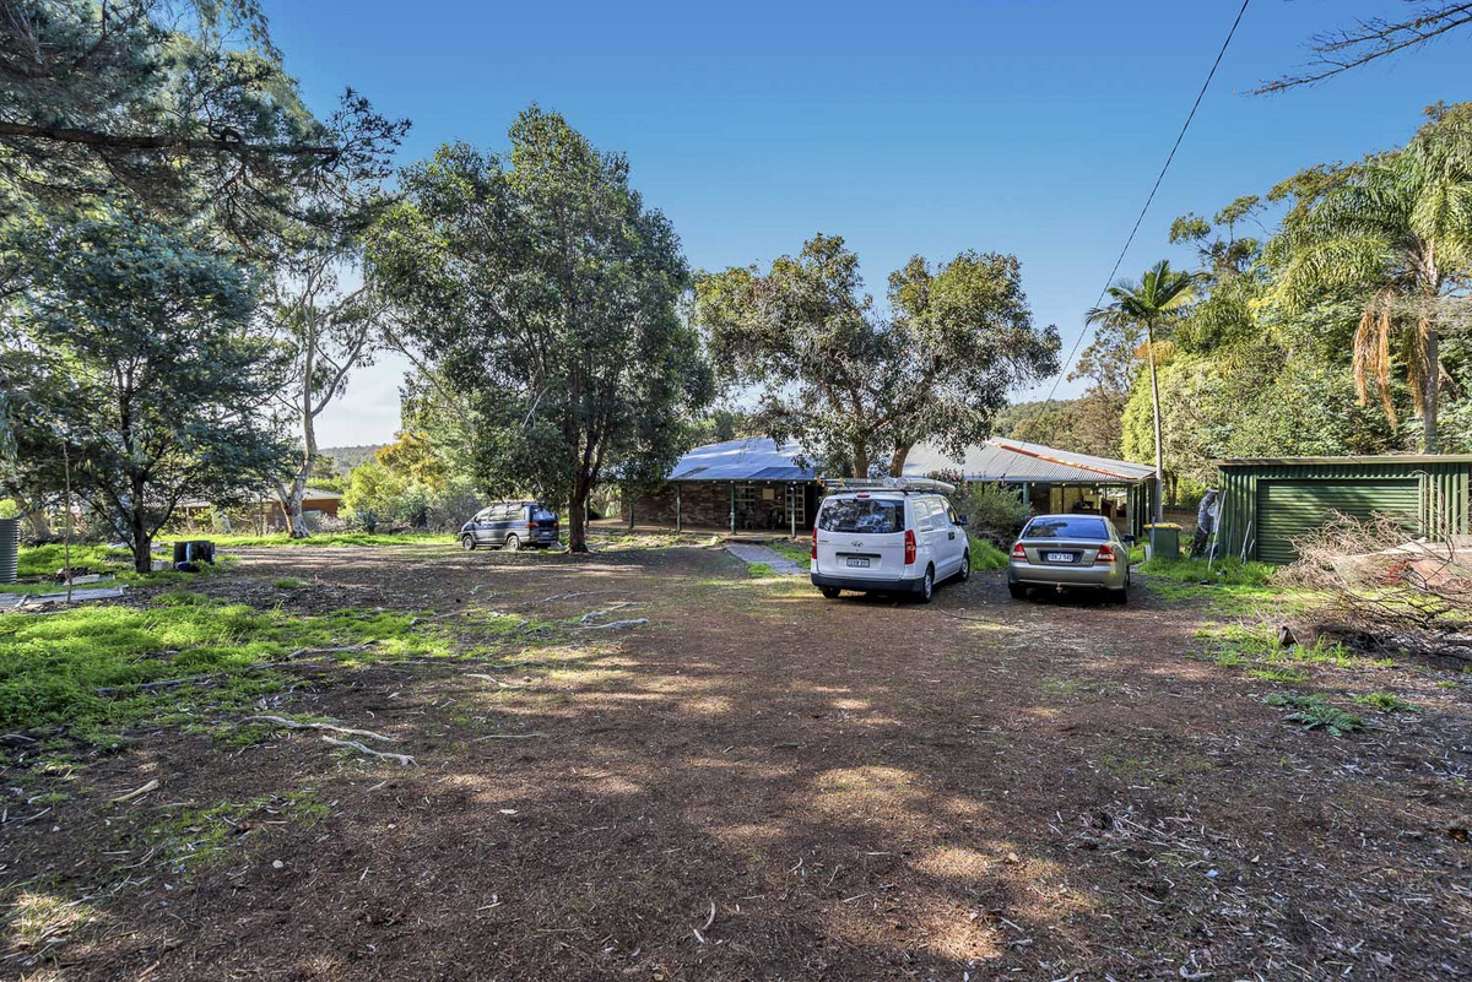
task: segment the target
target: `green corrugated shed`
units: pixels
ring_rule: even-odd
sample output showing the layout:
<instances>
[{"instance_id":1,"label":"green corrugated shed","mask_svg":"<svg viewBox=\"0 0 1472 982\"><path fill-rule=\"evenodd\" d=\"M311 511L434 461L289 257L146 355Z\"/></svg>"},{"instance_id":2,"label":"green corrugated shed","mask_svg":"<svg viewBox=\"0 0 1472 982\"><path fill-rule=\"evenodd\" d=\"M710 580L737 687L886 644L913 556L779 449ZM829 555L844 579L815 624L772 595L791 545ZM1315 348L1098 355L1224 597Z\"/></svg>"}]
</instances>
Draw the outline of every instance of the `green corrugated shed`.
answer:
<instances>
[{"instance_id":1,"label":"green corrugated shed","mask_svg":"<svg viewBox=\"0 0 1472 982\"><path fill-rule=\"evenodd\" d=\"M1225 554L1276 563L1289 563L1296 557L1291 540L1319 526L1334 510L1362 518L1378 513L1395 518L1405 526L1409 535L1444 540L1451 536L1472 534L1472 455L1391 455L1370 457L1314 458L1255 458L1220 460L1222 501L1218 538Z\"/></svg>"}]
</instances>

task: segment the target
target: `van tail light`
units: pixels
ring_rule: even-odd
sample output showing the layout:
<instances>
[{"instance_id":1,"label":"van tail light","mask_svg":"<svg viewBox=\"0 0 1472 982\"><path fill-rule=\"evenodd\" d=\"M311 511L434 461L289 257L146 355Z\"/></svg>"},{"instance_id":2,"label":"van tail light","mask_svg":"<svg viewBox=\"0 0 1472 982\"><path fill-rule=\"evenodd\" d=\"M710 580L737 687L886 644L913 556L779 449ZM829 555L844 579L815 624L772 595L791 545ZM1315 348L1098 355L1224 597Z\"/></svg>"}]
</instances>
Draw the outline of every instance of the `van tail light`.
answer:
<instances>
[{"instance_id":1,"label":"van tail light","mask_svg":"<svg viewBox=\"0 0 1472 982\"><path fill-rule=\"evenodd\" d=\"M904 543L904 564L909 565L914 564L917 559L917 541L913 529L907 529L905 532Z\"/></svg>"},{"instance_id":2,"label":"van tail light","mask_svg":"<svg viewBox=\"0 0 1472 982\"><path fill-rule=\"evenodd\" d=\"M1116 555L1111 545L1106 544L1100 546L1095 561L1102 563L1112 563L1116 561Z\"/></svg>"},{"instance_id":3,"label":"van tail light","mask_svg":"<svg viewBox=\"0 0 1472 982\"><path fill-rule=\"evenodd\" d=\"M1011 558L1026 561L1026 550L1021 542L1016 542L1012 548L1011 553Z\"/></svg>"},{"instance_id":4,"label":"van tail light","mask_svg":"<svg viewBox=\"0 0 1472 982\"><path fill-rule=\"evenodd\" d=\"M815 525L812 532L811 543L810 559L816 561L818 558L817 543L818 539L817 534L817 528Z\"/></svg>"}]
</instances>

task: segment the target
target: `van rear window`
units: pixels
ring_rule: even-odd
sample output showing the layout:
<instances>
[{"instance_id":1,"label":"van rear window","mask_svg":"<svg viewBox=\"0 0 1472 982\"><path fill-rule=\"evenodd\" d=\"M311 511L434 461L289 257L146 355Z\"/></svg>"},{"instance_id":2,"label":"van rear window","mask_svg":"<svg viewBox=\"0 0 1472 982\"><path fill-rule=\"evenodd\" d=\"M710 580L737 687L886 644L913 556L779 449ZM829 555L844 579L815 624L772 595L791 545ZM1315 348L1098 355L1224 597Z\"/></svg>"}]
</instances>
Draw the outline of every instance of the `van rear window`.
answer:
<instances>
[{"instance_id":1,"label":"van rear window","mask_svg":"<svg viewBox=\"0 0 1472 982\"><path fill-rule=\"evenodd\" d=\"M1023 532L1022 539L1073 539L1105 541L1109 538L1109 532L1104 519L1095 517L1065 517L1059 516L1033 519Z\"/></svg>"},{"instance_id":2,"label":"van rear window","mask_svg":"<svg viewBox=\"0 0 1472 982\"><path fill-rule=\"evenodd\" d=\"M844 533L887 534L904 531L904 504L901 500L844 498L829 502L819 515L818 526L821 530Z\"/></svg>"}]
</instances>

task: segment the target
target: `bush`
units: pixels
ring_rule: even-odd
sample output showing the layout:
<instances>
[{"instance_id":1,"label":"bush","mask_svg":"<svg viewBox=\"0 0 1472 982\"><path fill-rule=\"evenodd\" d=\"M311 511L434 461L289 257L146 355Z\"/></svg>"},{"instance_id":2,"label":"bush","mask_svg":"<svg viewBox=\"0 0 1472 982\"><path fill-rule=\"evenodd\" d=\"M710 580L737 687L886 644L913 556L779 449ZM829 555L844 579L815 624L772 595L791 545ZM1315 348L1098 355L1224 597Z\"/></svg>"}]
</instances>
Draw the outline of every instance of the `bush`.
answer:
<instances>
[{"instance_id":1,"label":"bush","mask_svg":"<svg viewBox=\"0 0 1472 982\"><path fill-rule=\"evenodd\" d=\"M994 484L971 483L960 486L949 498L958 513L967 517L969 527L974 534L1008 546L1032 514L1030 506L1023 501L1018 490Z\"/></svg>"}]
</instances>

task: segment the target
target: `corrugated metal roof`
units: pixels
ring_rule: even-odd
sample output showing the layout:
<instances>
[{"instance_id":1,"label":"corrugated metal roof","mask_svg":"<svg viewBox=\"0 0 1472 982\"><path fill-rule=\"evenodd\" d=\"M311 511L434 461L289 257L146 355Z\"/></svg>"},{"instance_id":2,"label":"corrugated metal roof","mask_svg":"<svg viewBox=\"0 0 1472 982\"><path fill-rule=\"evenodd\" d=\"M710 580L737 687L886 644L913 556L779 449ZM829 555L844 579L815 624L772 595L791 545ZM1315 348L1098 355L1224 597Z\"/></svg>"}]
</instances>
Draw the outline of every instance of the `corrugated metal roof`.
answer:
<instances>
[{"instance_id":1,"label":"corrugated metal roof","mask_svg":"<svg viewBox=\"0 0 1472 982\"><path fill-rule=\"evenodd\" d=\"M771 438L753 437L697 447L680 458L669 474L670 480L693 481L812 481L817 477L813 466L801 466L797 461L804 453L796 442L787 442L779 448Z\"/></svg>"},{"instance_id":2,"label":"corrugated metal roof","mask_svg":"<svg viewBox=\"0 0 1472 982\"><path fill-rule=\"evenodd\" d=\"M922 445L911 451L904 469L906 475L920 476L937 471L961 471L968 481L993 481L1055 483L1071 482L1086 483L1136 482L1153 477L1153 466L1061 450L1043 445L994 437L985 443L968 449L963 460L958 460L932 447Z\"/></svg>"},{"instance_id":3,"label":"corrugated metal roof","mask_svg":"<svg viewBox=\"0 0 1472 982\"><path fill-rule=\"evenodd\" d=\"M1316 457L1291 457L1231 458L1215 460L1210 463L1218 467L1297 466L1306 465L1387 465L1410 464L1472 464L1472 455L1387 454L1370 456Z\"/></svg>"}]
</instances>

